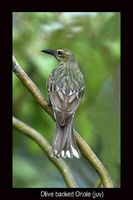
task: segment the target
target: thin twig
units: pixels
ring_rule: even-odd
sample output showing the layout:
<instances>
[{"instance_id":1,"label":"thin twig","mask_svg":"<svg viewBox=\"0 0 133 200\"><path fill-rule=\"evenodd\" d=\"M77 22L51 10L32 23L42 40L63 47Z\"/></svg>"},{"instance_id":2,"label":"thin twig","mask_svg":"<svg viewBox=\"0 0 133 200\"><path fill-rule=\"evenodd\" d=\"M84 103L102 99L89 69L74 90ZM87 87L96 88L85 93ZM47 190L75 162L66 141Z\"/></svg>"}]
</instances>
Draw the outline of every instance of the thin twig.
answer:
<instances>
[{"instance_id":1,"label":"thin twig","mask_svg":"<svg viewBox=\"0 0 133 200\"><path fill-rule=\"evenodd\" d=\"M59 170L63 176L65 181L66 185L71 188L77 187L77 185L69 168L66 164L62 159L58 159L53 157L51 157L51 147L50 145L44 137L40 133L23 122L14 117L13 118L13 127L20 131L25 135L29 137L37 143L46 154L50 161L51 160L54 164Z\"/></svg>"},{"instance_id":2,"label":"thin twig","mask_svg":"<svg viewBox=\"0 0 133 200\"><path fill-rule=\"evenodd\" d=\"M106 169L89 146L79 134L75 131L75 135L78 145L82 152L84 156L91 164L97 172L101 180L104 187L107 188L112 188L113 186L112 180L111 179ZM53 110L49 107L47 102L37 87L33 82L27 75L21 67L17 62L15 58L13 56L13 70L18 78L20 79L33 96L41 107L54 119L52 111Z\"/></svg>"},{"instance_id":3,"label":"thin twig","mask_svg":"<svg viewBox=\"0 0 133 200\"><path fill-rule=\"evenodd\" d=\"M94 188L101 188L102 187L102 183L100 178L99 177L95 184Z\"/></svg>"}]
</instances>

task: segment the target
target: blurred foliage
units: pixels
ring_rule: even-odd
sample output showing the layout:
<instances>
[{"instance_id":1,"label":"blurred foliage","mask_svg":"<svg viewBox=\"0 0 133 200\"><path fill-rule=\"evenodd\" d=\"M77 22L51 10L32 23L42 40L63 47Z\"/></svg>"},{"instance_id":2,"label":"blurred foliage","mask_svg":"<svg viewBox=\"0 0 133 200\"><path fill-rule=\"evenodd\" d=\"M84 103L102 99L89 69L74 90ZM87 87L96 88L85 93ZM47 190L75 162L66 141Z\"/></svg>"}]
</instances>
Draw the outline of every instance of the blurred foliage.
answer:
<instances>
[{"instance_id":1,"label":"blurred foliage","mask_svg":"<svg viewBox=\"0 0 133 200\"><path fill-rule=\"evenodd\" d=\"M13 51L16 58L26 72L40 89L43 94L47 97L46 82L50 73L58 64L54 58L48 55L44 55L41 50L47 48L67 48L73 51L77 59L81 69L84 75L86 84L84 97L75 115L74 125L76 129L88 143L102 162L107 168L111 177L114 181L115 187L120 187L120 13L107 12L93 13L48 12L17 12L13 14ZM47 158L37 145L32 141L19 133L18 131L14 130L13 141L13 187L66 187L62 177L56 168ZM55 124L52 120L35 101L31 95L17 78L13 75L13 115L37 130L44 135L47 140L52 144L54 135ZM94 170L86 161L83 157L81 160L72 160L66 159L67 164L69 165L80 187L93 187L98 177Z\"/></svg>"}]
</instances>

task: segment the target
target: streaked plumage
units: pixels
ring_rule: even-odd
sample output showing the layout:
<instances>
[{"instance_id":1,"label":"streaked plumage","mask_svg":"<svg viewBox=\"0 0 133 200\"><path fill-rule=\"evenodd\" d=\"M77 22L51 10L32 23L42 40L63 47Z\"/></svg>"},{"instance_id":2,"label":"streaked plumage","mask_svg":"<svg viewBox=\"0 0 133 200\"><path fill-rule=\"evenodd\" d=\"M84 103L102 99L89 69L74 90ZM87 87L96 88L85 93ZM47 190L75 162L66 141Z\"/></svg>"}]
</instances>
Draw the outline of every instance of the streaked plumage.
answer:
<instances>
[{"instance_id":1,"label":"streaked plumage","mask_svg":"<svg viewBox=\"0 0 133 200\"><path fill-rule=\"evenodd\" d=\"M53 145L52 152L53 156L58 157L72 157L74 156L78 158L80 157L80 153L76 144L76 143L73 130L73 118L76 110L79 105L81 99L83 95L84 89L84 79L82 74L79 69L78 65L73 54L70 50L66 49L59 49L55 50L47 49L45 50L41 50L44 52L52 55L56 57L56 58L59 62L59 66L55 69L53 71L49 77L47 85L47 88L49 96L50 103L51 103L54 114L56 121L56 134L55 139Z\"/></svg>"}]
</instances>

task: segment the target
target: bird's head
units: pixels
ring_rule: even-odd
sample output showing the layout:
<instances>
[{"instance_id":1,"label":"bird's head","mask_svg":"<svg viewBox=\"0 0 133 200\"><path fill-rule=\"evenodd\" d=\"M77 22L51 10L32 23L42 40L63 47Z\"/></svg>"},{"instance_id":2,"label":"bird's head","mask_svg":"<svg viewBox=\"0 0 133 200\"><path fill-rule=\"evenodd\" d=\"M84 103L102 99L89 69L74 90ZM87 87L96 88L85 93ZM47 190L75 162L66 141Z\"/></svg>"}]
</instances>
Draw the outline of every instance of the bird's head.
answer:
<instances>
[{"instance_id":1,"label":"bird's head","mask_svg":"<svg viewBox=\"0 0 133 200\"><path fill-rule=\"evenodd\" d=\"M75 61L75 58L72 52L68 49L55 49L57 50L50 49L46 49L41 51L43 52L54 56L58 61L63 62Z\"/></svg>"}]
</instances>

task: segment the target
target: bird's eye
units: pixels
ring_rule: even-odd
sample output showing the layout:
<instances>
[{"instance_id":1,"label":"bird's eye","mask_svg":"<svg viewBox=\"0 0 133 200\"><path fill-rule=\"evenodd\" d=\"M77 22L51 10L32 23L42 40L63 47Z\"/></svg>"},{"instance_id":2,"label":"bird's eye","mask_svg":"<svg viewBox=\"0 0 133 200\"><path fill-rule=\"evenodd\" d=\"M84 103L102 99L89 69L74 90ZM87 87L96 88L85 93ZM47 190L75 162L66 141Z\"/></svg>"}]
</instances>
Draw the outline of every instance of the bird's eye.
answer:
<instances>
[{"instance_id":1,"label":"bird's eye","mask_svg":"<svg viewBox=\"0 0 133 200\"><path fill-rule=\"evenodd\" d=\"M59 56L63 54L64 53L60 50L58 51L57 52L57 53Z\"/></svg>"}]
</instances>

